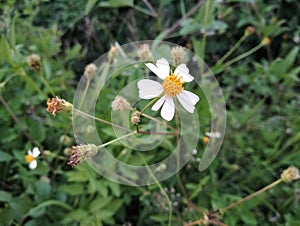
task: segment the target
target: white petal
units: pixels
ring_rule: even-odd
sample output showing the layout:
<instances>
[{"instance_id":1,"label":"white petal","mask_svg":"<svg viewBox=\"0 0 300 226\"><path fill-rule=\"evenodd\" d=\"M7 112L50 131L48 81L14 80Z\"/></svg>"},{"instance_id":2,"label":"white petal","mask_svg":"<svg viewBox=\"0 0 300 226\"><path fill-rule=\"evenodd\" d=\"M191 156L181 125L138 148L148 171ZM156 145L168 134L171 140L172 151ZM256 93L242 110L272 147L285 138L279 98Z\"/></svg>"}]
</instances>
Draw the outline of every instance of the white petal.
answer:
<instances>
[{"instance_id":1,"label":"white petal","mask_svg":"<svg viewBox=\"0 0 300 226\"><path fill-rule=\"evenodd\" d=\"M190 99L188 95L184 92L179 93L177 96L176 96L181 104L188 112L193 113L195 108L193 103Z\"/></svg>"},{"instance_id":2,"label":"white petal","mask_svg":"<svg viewBox=\"0 0 300 226\"><path fill-rule=\"evenodd\" d=\"M189 91L184 90L181 92L185 94L184 95L188 96L188 97L191 101L193 104L193 105L197 105L195 104L199 101L199 97L195 94Z\"/></svg>"},{"instance_id":3,"label":"white petal","mask_svg":"<svg viewBox=\"0 0 300 226\"><path fill-rule=\"evenodd\" d=\"M174 102L172 98L167 96L165 101L161 110L161 114L162 118L168 121L171 121L173 119L175 112L175 107Z\"/></svg>"},{"instance_id":4,"label":"white petal","mask_svg":"<svg viewBox=\"0 0 300 226\"><path fill-rule=\"evenodd\" d=\"M182 82L190 82L194 80L194 77L189 74L189 70L185 64L181 64L175 69L174 73L175 75L179 75L179 77L183 77L181 79Z\"/></svg>"},{"instance_id":5,"label":"white petal","mask_svg":"<svg viewBox=\"0 0 300 226\"><path fill-rule=\"evenodd\" d=\"M168 61L164 58L160 58L162 59L157 60L155 65L151 63L146 63L145 65L155 74L161 79L163 80L168 76L170 75L170 67Z\"/></svg>"},{"instance_id":6,"label":"white petal","mask_svg":"<svg viewBox=\"0 0 300 226\"><path fill-rule=\"evenodd\" d=\"M28 150L27 154L28 152L28 155L33 155L32 151L30 150Z\"/></svg>"},{"instance_id":7,"label":"white petal","mask_svg":"<svg viewBox=\"0 0 300 226\"><path fill-rule=\"evenodd\" d=\"M151 110L155 111L159 110L165 101L166 99L166 95L165 95L159 99L152 107Z\"/></svg>"},{"instance_id":8,"label":"white petal","mask_svg":"<svg viewBox=\"0 0 300 226\"><path fill-rule=\"evenodd\" d=\"M38 147L35 147L34 149L33 147L32 156L36 158L37 157L40 155L40 151L39 151Z\"/></svg>"},{"instance_id":9,"label":"white petal","mask_svg":"<svg viewBox=\"0 0 300 226\"><path fill-rule=\"evenodd\" d=\"M36 160L32 160L34 161L30 162L29 167L31 169L35 169L37 166L37 161Z\"/></svg>"},{"instance_id":10,"label":"white petal","mask_svg":"<svg viewBox=\"0 0 300 226\"><path fill-rule=\"evenodd\" d=\"M147 79L141 79L137 84L137 85L139 89L139 97L143 99L150 99L159 96L163 91L162 85L158 82Z\"/></svg>"}]
</instances>

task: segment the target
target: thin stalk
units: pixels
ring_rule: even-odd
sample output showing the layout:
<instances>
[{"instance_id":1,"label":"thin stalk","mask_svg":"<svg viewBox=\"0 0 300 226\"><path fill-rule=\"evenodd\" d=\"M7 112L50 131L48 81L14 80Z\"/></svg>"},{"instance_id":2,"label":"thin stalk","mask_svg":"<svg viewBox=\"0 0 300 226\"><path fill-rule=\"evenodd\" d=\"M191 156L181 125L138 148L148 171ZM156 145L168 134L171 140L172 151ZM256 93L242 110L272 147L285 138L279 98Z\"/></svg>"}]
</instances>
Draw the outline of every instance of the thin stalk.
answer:
<instances>
[{"instance_id":1,"label":"thin stalk","mask_svg":"<svg viewBox=\"0 0 300 226\"><path fill-rule=\"evenodd\" d=\"M260 43L260 44L246 52L234 58L226 63L225 64L226 68L227 67L236 62L250 55L265 45L262 43Z\"/></svg>"},{"instance_id":2,"label":"thin stalk","mask_svg":"<svg viewBox=\"0 0 300 226\"><path fill-rule=\"evenodd\" d=\"M156 101L158 101L156 100L160 97L157 97L152 100L147 104L146 105L140 112L141 115L151 104L152 104Z\"/></svg>"},{"instance_id":3,"label":"thin stalk","mask_svg":"<svg viewBox=\"0 0 300 226\"><path fill-rule=\"evenodd\" d=\"M165 197L169 206L169 219L168 226L171 226L172 214L172 205L169 197L165 191L162 186L153 173L144 157L140 153L140 156L146 167L146 168L150 175L153 179L161 191L162 193Z\"/></svg>"},{"instance_id":4,"label":"thin stalk","mask_svg":"<svg viewBox=\"0 0 300 226\"><path fill-rule=\"evenodd\" d=\"M128 134L126 134L115 139L103 144L99 146L97 146L98 149L102 148L111 144L125 138L137 133L138 132L134 131Z\"/></svg>"},{"instance_id":5,"label":"thin stalk","mask_svg":"<svg viewBox=\"0 0 300 226\"><path fill-rule=\"evenodd\" d=\"M202 57L204 61L205 56L206 40L206 30L208 22L208 19L209 9L210 11L209 7L211 3L211 0L207 0L205 3L205 11L204 20L204 24L203 29L204 27L203 33L201 45L202 45L201 50L203 54L201 57Z\"/></svg>"},{"instance_id":6,"label":"thin stalk","mask_svg":"<svg viewBox=\"0 0 300 226\"><path fill-rule=\"evenodd\" d=\"M131 130L122 126L118 125L100 118L93 116L88 114L73 107L73 109L74 111L79 113L83 115L96 120L97 121L99 121L108 125L110 125L124 130L127 131L131 132Z\"/></svg>"},{"instance_id":7,"label":"thin stalk","mask_svg":"<svg viewBox=\"0 0 300 226\"><path fill-rule=\"evenodd\" d=\"M248 36L249 35L245 35L245 33L234 45L222 58L217 61L216 65L221 64L235 51Z\"/></svg>"},{"instance_id":8,"label":"thin stalk","mask_svg":"<svg viewBox=\"0 0 300 226\"><path fill-rule=\"evenodd\" d=\"M55 97L56 96L53 90L50 86L48 82L47 81L44 76L43 71L44 70L40 69L40 77L42 81L45 85L53 97Z\"/></svg>"},{"instance_id":9,"label":"thin stalk","mask_svg":"<svg viewBox=\"0 0 300 226\"><path fill-rule=\"evenodd\" d=\"M25 129L17 117L12 110L8 104L2 96L1 94L0 96L0 100L8 112L11 116L18 126L22 131L25 136L33 143L37 144L39 143L37 143L31 138L29 134Z\"/></svg>"},{"instance_id":10,"label":"thin stalk","mask_svg":"<svg viewBox=\"0 0 300 226\"><path fill-rule=\"evenodd\" d=\"M81 109L84 99L85 100L89 86L90 86L90 81L91 81L88 77L87 79L87 83L86 83L83 95L80 101L79 107L77 108Z\"/></svg>"},{"instance_id":11,"label":"thin stalk","mask_svg":"<svg viewBox=\"0 0 300 226\"><path fill-rule=\"evenodd\" d=\"M31 86L42 96L46 99L48 99L48 97L36 84L27 74L22 74L21 77L23 77L27 83Z\"/></svg>"},{"instance_id":12,"label":"thin stalk","mask_svg":"<svg viewBox=\"0 0 300 226\"><path fill-rule=\"evenodd\" d=\"M220 209L221 214L222 213L242 203L262 193L268 190L281 183L282 182L284 181L281 178L263 188L243 198L231 204L224 208Z\"/></svg>"}]
</instances>

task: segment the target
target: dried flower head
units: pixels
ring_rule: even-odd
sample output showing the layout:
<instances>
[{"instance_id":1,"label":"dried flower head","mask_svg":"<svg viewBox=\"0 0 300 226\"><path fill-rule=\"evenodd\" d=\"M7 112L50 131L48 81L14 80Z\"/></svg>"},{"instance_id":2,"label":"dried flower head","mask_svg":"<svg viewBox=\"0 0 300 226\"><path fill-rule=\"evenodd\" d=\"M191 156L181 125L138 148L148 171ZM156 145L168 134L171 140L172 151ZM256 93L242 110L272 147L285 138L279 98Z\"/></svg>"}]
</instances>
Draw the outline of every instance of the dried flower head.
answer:
<instances>
[{"instance_id":1,"label":"dried flower head","mask_svg":"<svg viewBox=\"0 0 300 226\"><path fill-rule=\"evenodd\" d=\"M109 62L112 62L117 55L118 51L118 49L115 45L111 45L111 47L108 54L108 58Z\"/></svg>"},{"instance_id":2,"label":"dried flower head","mask_svg":"<svg viewBox=\"0 0 300 226\"><path fill-rule=\"evenodd\" d=\"M130 105L126 99L121 96L118 95L118 97L117 95L111 105L113 110L116 111L120 110L121 111L127 110L130 109Z\"/></svg>"},{"instance_id":3,"label":"dried flower head","mask_svg":"<svg viewBox=\"0 0 300 226\"><path fill-rule=\"evenodd\" d=\"M173 47L171 50L171 52L172 64L177 67L179 65L183 63L185 54L186 54L185 48L184 48L180 46L176 46L178 47Z\"/></svg>"},{"instance_id":4,"label":"dried flower head","mask_svg":"<svg viewBox=\"0 0 300 226\"><path fill-rule=\"evenodd\" d=\"M39 71L40 69L40 60L41 60L39 55L36 54L32 54L28 56L27 59L28 66L33 70L35 71Z\"/></svg>"},{"instance_id":5,"label":"dried flower head","mask_svg":"<svg viewBox=\"0 0 300 226\"><path fill-rule=\"evenodd\" d=\"M93 144L89 144L85 145L73 146L70 158L67 164L73 166L75 166L83 160L87 160L93 158L91 157L95 156L98 150L97 146Z\"/></svg>"},{"instance_id":6,"label":"dried flower head","mask_svg":"<svg viewBox=\"0 0 300 226\"><path fill-rule=\"evenodd\" d=\"M84 75L88 78L86 79L92 80L95 76L97 69L96 65L94 64L88 64L85 68L85 70Z\"/></svg>"},{"instance_id":7,"label":"dried flower head","mask_svg":"<svg viewBox=\"0 0 300 226\"><path fill-rule=\"evenodd\" d=\"M263 40L261 42L261 44L265 46L265 45L269 45L271 43L271 39L267 37L263 38Z\"/></svg>"},{"instance_id":8,"label":"dried flower head","mask_svg":"<svg viewBox=\"0 0 300 226\"><path fill-rule=\"evenodd\" d=\"M134 111L132 115L131 120L132 123L137 125L140 121L140 113L138 111Z\"/></svg>"},{"instance_id":9,"label":"dried flower head","mask_svg":"<svg viewBox=\"0 0 300 226\"><path fill-rule=\"evenodd\" d=\"M282 181L286 182L287 183L291 182L295 180L300 179L300 176L298 168L294 166L291 166L289 167L282 172L281 177Z\"/></svg>"},{"instance_id":10,"label":"dried flower head","mask_svg":"<svg viewBox=\"0 0 300 226\"><path fill-rule=\"evenodd\" d=\"M137 56L138 56L140 60L153 61L153 56L149 48L149 45L147 44L143 44L141 45L140 45L137 51Z\"/></svg>"},{"instance_id":11,"label":"dried flower head","mask_svg":"<svg viewBox=\"0 0 300 226\"><path fill-rule=\"evenodd\" d=\"M67 146L72 144L72 140L69 136L65 135L62 135L60 138L60 143Z\"/></svg>"},{"instance_id":12,"label":"dried flower head","mask_svg":"<svg viewBox=\"0 0 300 226\"><path fill-rule=\"evenodd\" d=\"M255 27L251 26L248 26L245 30L244 34L247 36L251 35L254 31L255 33Z\"/></svg>"},{"instance_id":13,"label":"dried flower head","mask_svg":"<svg viewBox=\"0 0 300 226\"><path fill-rule=\"evenodd\" d=\"M51 113L51 114L55 116L57 112L70 112L72 109L73 105L65 100L57 97L55 98L48 99L47 104L48 106L47 111Z\"/></svg>"}]
</instances>

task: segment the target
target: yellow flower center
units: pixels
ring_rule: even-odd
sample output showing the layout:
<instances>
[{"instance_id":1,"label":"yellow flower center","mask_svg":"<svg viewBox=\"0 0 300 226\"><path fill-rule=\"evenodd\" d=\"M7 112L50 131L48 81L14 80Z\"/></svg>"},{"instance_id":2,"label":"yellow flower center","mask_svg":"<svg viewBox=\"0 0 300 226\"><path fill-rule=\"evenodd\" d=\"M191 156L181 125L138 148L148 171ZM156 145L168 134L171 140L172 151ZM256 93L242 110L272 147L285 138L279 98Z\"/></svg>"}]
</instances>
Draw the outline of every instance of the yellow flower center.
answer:
<instances>
[{"instance_id":1,"label":"yellow flower center","mask_svg":"<svg viewBox=\"0 0 300 226\"><path fill-rule=\"evenodd\" d=\"M25 159L27 163L31 163L35 158L31 155L27 155L26 154Z\"/></svg>"},{"instance_id":2,"label":"yellow flower center","mask_svg":"<svg viewBox=\"0 0 300 226\"><path fill-rule=\"evenodd\" d=\"M164 90L165 94L169 96L174 96L180 93L183 89L182 84L183 86L183 82L180 81L180 78L182 77L178 77L172 73L171 74L171 75L165 78L165 79L162 85Z\"/></svg>"}]
</instances>

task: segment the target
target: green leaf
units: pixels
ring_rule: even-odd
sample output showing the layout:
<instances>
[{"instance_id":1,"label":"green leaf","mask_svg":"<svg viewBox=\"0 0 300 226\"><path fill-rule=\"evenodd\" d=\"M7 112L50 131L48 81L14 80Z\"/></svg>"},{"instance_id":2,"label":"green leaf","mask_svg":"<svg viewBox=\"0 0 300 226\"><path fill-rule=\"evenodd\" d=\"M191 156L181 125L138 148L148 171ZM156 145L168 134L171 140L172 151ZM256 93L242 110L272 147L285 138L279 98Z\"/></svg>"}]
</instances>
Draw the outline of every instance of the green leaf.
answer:
<instances>
[{"instance_id":1,"label":"green leaf","mask_svg":"<svg viewBox=\"0 0 300 226\"><path fill-rule=\"evenodd\" d=\"M11 200L12 196L9 192L4 191L0 190L0 201L5 202L9 202Z\"/></svg>"},{"instance_id":2,"label":"green leaf","mask_svg":"<svg viewBox=\"0 0 300 226\"><path fill-rule=\"evenodd\" d=\"M1 36L0 45L0 52L1 52L0 56L0 60L10 64L12 65L13 63L12 61L11 50L8 42L4 35Z\"/></svg>"},{"instance_id":3,"label":"green leaf","mask_svg":"<svg viewBox=\"0 0 300 226\"><path fill-rule=\"evenodd\" d=\"M46 136L46 132L42 122L41 122L37 120L30 120L30 122L29 133L32 139L37 141L40 142L44 141L44 140Z\"/></svg>"},{"instance_id":4,"label":"green leaf","mask_svg":"<svg viewBox=\"0 0 300 226\"><path fill-rule=\"evenodd\" d=\"M83 194L85 190L83 184L80 184L74 183L72 184L67 184L60 186L60 188L59 189L70 195L79 195Z\"/></svg>"},{"instance_id":5,"label":"green leaf","mask_svg":"<svg viewBox=\"0 0 300 226\"><path fill-rule=\"evenodd\" d=\"M12 156L5 152L1 151L0 152L0 162L7 162L11 160L12 158Z\"/></svg>"},{"instance_id":6,"label":"green leaf","mask_svg":"<svg viewBox=\"0 0 300 226\"><path fill-rule=\"evenodd\" d=\"M96 4L97 0L89 0L86 5L85 8L84 15L86 15L90 13L95 4Z\"/></svg>"},{"instance_id":7,"label":"green leaf","mask_svg":"<svg viewBox=\"0 0 300 226\"><path fill-rule=\"evenodd\" d=\"M109 183L107 183L110 188L115 196L118 197L119 197L121 193L120 186L119 184L109 181L107 182Z\"/></svg>"},{"instance_id":8,"label":"green leaf","mask_svg":"<svg viewBox=\"0 0 300 226\"><path fill-rule=\"evenodd\" d=\"M97 217L101 218L99 219L104 219L111 218L114 214L114 212L109 210L102 210L98 212L97 213Z\"/></svg>"}]
</instances>

